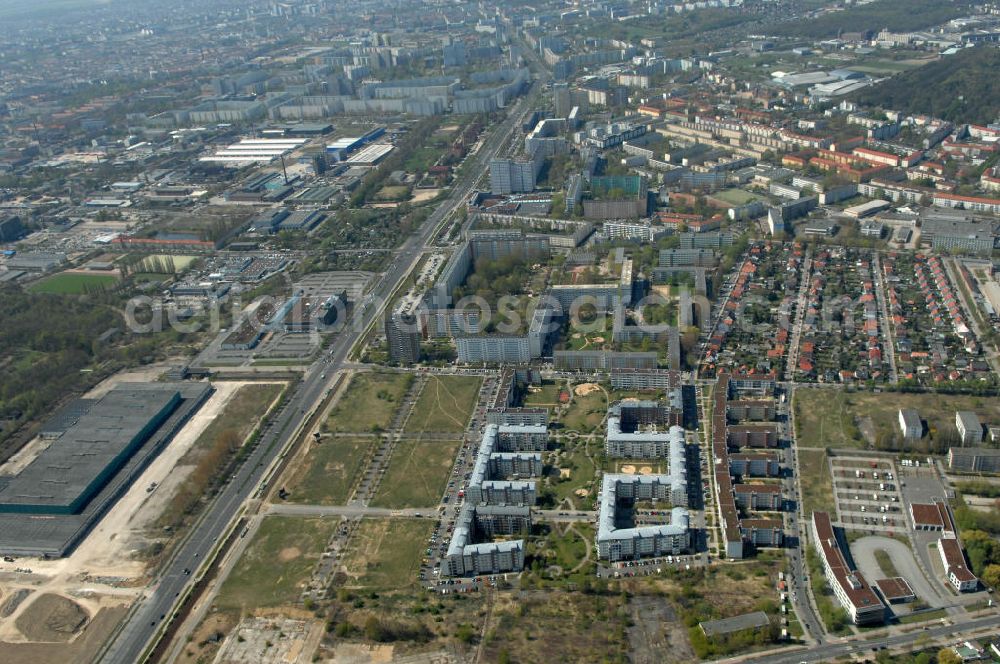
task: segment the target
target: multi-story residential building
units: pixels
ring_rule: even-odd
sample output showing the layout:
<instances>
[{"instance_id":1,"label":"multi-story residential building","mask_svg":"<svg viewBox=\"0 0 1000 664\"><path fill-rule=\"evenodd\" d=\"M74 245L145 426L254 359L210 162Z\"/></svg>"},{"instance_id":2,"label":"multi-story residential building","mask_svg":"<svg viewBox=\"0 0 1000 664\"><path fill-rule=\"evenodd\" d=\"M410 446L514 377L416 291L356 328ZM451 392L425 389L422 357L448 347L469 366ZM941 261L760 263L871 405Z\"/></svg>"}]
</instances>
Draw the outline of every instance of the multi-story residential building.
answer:
<instances>
[{"instance_id":1,"label":"multi-story residential building","mask_svg":"<svg viewBox=\"0 0 1000 664\"><path fill-rule=\"evenodd\" d=\"M974 446L982 442L983 438L982 426L978 417L973 411L956 411L955 418L955 423L962 442L963 446Z\"/></svg>"},{"instance_id":2,"label":"multi-story residential building","mask_svg":"<svg viewBox=\"0 0 1000 664\"><path fill-rule=\"evenodd\" d=\"M414 364L420 360L420 348L421 332L418 318L412 314L389 310L385 318L385 331L390 361L401 364Z\"/></svg>"},{"instance_id":3,"label":"multi-story residential building","mask_svg":"<svg viewBox=\"0 0 1000 664\"><path fill-rule=\"evenodd\" d=\"M504 452L516 452L532 450L545 450L548 444L547 417L544 424L530 424L504 423L498 425L496 450ZM525 411L534 409L515 409ZM532 418L536 423L538 418Z\"/></svg>"},{"instance_id":4,"label":"multi-story residential building","mask_svg":"<svg viewBox=\"0 0 1000 664\"><path fill-rule=\"evenodd\" d=\"M484 363L488 364L527 363L532 359L528 337L524 335L483 335L481 336L460 336L455 338L457 349L457 361L463 363L475 364Z\"/></svg>"},{"instance_id":5,"label":"multi-story residential building","mask_svg":"<svg viewBox=\"0 0 1000 664\"><path fill-rule=\"evenodd\" d=\"M936 192L933 196L933 204L936 206L955 209L961 209L976 212L988 213L996 215L1000 215L1000 199L978 197L945 193L941 192Z\"/></svg>"},{"instance_id":6,"label":"multi-story residential building","mask_svg":"<svg viewBox=\"0 0 1000 664\"><path fill-rule=\"evenodd\" d=\"M783 500L780 486L773 484L734 484L733 491L737 505L751 510L772 511L781 511L783 507Z\"/></svg>"},{"instance_id":7,"label":"multi-story residential building","mask_svg":"<svg viewBox=\"0 0 1000 664\"><path fill-rule=\"evenodd\" d=\"M951 447L948 453L948 463L949 469L961 472L976 472L993 473L1000 472L1000 449L977 447L965 447L959 448Z\"/></svg>"},{"instance_id":8,"label":"multi-story residential building","mask_svg":"<svg viewBox=\"0 0 1000 664\"><path fill-rule=\"evenodd\" d=\"M638 369L613 369L610 373L611 386L615 389L630 390L663 390L675 388L680 385L680 375L675 371L654 369L650 370Z\"/></svg>"},{"instance_id":9,"label":"multi-story residential building","mask_svg":"<svg viewBox=\"0 0 1000 664\"><path fill-rule=\"evenodd\" d=\"M524 541L520 539L509 541L474 543L475 517L476 509L467 505L460 513L455 525L451 541L440 567L442 576L455 576L504 573L521 571L524 565ZM491 526L492 518L487 521Z\"/></svg>"},{"instance_id":10,"label":"multi-story residential building","mask_svg":"<svg viewBox=\"0 0 1000 664\"><path fill-rule=\"evenodd\" d=\"M514 407L493 407L487 411L487 420L488 424L505 425L520 427L540 427L544 429L549 419L549 411L545 408L536 408Z\"/></svg>"},{"instance_id":11,"label":"multi-story residential building","mask_svg":"<svg viewBox=\"0 0 1000 664\"><path fill-rule=\"evenodd\" d=\"M535 189L537 178L543 165L543 160L535 155L525 157L511 158L495 158L491 160L489 166L491 191L495 194L505 194L530 192Z\"/></svg>"},{"instance_id":12,"label":"multi-story residential building","mask_svg":"<svg viewBox=\"0 0 1000 664\"><path fill-rule=\"evenodd\" d=\"M752 424L732 425L727 428L729 443L735 447L773 448L778 446L778 428L776 424L765 423L761 424Z\"/></svg>"},{"instance_id":13,"label":"multi-story residential building","mask_svg":"<svg viewBox=\"0 0 1000 664\"><path fill-rule=\"evenodd\" d=\"M536 483L532 481L488 480L470 487L466 492L466 500L469 504L497 506L507 505L516 506L529 506L534 504L537 499Z\"/></svg>"},{"instance_id":14,"label":"multi-story residential building","mask_svg":"<svg viewBox=\"0 0 1000 664\"><path fill-rule=\"evenodd\" d=\"M642 352L589 351L562 351L556 350L553 354L553 361L555 369L570 370L603 370L626 369L639 369L648 370L657 368L657 355L656 351Z\"/></svg>"},{"instance_id":15,"label":"multi-story residential building","mask_svg":"<svg viewBox=\"0 0 1000 664\"><path fill-rule=\"evenodd\" d=\"M917 410L912 409L900 409L898 414L900 430L902 435L905 440L917 440L922 437L923 429L922 421Z\"/></svg>"},{"instance_id":16,"label":"multi-story residential building","mask_svg":"<svg viewBox=\"0 0 1000 664\"><path fill-rule=\"evenodd\" d=\"M767 453L751 454L735 453L729 455L729 470L731 475L741 477L776 477L780 475L780 462L777 453Z\"/></svg>"},{"instance_id":17,"label":"multi-story residential building","mask_svg":"<svg viewBox=\"0 0 1000 664\"><path fill-rule=\"evenodd\" d=\"M684 507L674 507L671 512L671 524L625 528L617 528L616 513L621 503L632 504L637 500L661 500L669 493L670 481L666 476L644 475L604 474L599 502L598 531L596 537L596 546L599 557L613 562L623 560L654 556L675 555L687 550L690 546L689 515Z\"/></svg>"},{"instance_id":18,"label":"multi-story residential building","mask_svg":"<svg viewBox=\"0 0 1000 664\"><path fill-rule=\"evenodd\" d=\"M989 254L995 246L996 236L994 224L983 220L971 220L949 216L942 216L934 215L925 217L921 222L921 239L931 242L934 249L946 251L957 249L979 254Z\"/></svg>"},{"instance_id":19,"label":"multi-story residential building","mask_svg":"<svg viewBox=\"0 0 1000 664\"><path fill-rule=\"evenodd\" d=\"M727 403L726 412L728 419L735 421L760 421L762 422L773 421L775 417L775 402L771 399L746 399L742 400L732 400Z\"/></svg>"}]
</instances>

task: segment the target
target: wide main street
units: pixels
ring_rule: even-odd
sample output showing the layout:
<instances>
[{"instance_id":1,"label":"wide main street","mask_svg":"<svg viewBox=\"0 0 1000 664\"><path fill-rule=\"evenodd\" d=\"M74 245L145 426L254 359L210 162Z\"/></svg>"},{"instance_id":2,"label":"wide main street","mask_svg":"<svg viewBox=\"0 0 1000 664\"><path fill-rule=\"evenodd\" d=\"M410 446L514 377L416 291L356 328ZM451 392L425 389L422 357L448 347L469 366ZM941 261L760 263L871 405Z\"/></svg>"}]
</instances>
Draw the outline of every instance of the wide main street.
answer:
<instances>
[{"instance_id":1,"label":"wide main street","mask_svg":"<svg viewBox=\"0 0 1000 664\"><path fill-rule=\"evenodd\" d=\"M450 195L397 251L388 268L355 312L354 320L332 343L327 353L316 360L306 371L262 434L255 448L203 514L139 602L128 615L99 660L111 664L132 664L143 661L148 647L173 612L217 542L240 512L246 500L253 495L278 457L298 432L297 424L308 418L334 384L352 349L382 313L397 287L418 261L423 251L430 246L441 224L465 201L488 167L488 163L508 142L544 80L535 80L526 94L509 110L504 122L494 128L477 153L470 157Z\"/></svg>"}]
</instances>

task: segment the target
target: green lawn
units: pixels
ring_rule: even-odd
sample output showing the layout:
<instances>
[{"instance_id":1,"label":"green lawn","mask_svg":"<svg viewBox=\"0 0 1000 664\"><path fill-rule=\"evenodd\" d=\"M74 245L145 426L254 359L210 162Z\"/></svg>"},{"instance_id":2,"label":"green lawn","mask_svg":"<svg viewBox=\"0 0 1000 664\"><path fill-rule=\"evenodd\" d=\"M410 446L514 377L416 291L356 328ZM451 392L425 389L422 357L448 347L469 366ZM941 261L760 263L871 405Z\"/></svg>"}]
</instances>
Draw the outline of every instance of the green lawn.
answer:
<instances>
[{"instance_id":1,"label":"green lawn","mask_svg":"<svg viewBox=\"0 0 1000 664\"><path fill-rule=\"evenodd\" d=\"M881 571L886 578L894 578L900 575L887 551L878 548L874 553L876 561Z\"/></svg>"},{"instance_id":2,"label":"green lawn","mask_svg":"<svg viewBox=\"0 0 1000 664\"><path fill-rule=\"evenodd\" d=\"M112 287L118 280L118 276L107 274L91 274L63 272L41 280L28 287L30 291L40 293L65 294L81 294L93 290Z\"/></svg>"},{"instance_id":3,"label":"green lawn","mask_svg":"<svg viewBox=\"0 0 1000 664\"><path fill-rule=\"evenodd\" d=\"M403 430L408 433L434 432L439 433L461 433L466 429L477 401L482 379L476 376L430 376Z\"/></svg>"},{"instance_id":4,"label":"green lawn","mask_svg":"<svg viewBox=\"0 0 1000 664\"><path fill-rule=\"evenodd\" d=\"M809 449L799 449L798 453L800 472L800 482L802 493L804 515L809 518L813 511L834 511L832 479L826 454L824 450Z\"/></svg>"},{"instance_id":5,"label":"green lawn","mask_svg":"<svg viewBox=\"0 0 1000 664\"><path fill-rule=\"evenodd\" d=\"M562 381L555 383L548 381L539 386L531 386L526 394L524 398L524 407L553 407L559 404L558 395L565 389L565 385Z\"/></svg>"},{"instance_id":6,"label":"green lawn","mask_svg":"<svg viewBox=\"0 0 1000 664\"><path fill-rule=\"evenodd\" d=\"M561 507L564 500L570 499L576 508L587 508L592 505L599 490L595 464L591 459L598 459L601 452L599 442L580 440L566 443L565 449L560 452L559 460L554 462L554 475L548 480L551 484L557 507ZM576 491L587 491L586 495L579 495ZM590 454L588 458L588 446Z\"/></svg>"},{"instance_id":7,"label":"green lawn","mask_svg":"<svg viewBox=\"0 0 1000 664\"><path fill-rule=\"evenodd\" d=\"M350 491L362 470L367 451L378 442L376 437L351 437L337 436L322 439L320 443L313 443L302 464L297 467L291 478L285 486L290 492L289 502L309 504L334 505L344 504L350 496Z\"/></svg>"},{"instance_id":8,"label":"green lawn","mask_svg":"<svg viewBox=\"0 0 1000 664\"><path fill-rule=\"evenodd\" d=\"M735 206L743 205L758 198L758 196L743 190L734 188L713 193L711 197L728 203Z\"/></svg>"},{"instance_id":9,"label":"green lawn","mask_svg":"<svg viewBox=\"0 0 1000 664\"><path fill-rule=\"evenodd\" d=\"M422 519L369 519L365 518L351 538L349 553L344 557L349 579L344 585L380 592L396 590L417 584L420 563L434 526L433 521Z\"/></svg>"},{"instance_id":10,"label":"green lawn","mask_svg":"<svg viewBox=\"0 0 1000 664\"><path fill-rule=\"evenodd\" d=\"M269 516L265 518L249 546L221 587L216 603L222 609L238 609L250 611L258 608L288 604L297 601L314 567L337 525L336 519Z\"/></svg>"},{"instance_id":11,"label":"green lawn","mask_svg":"<svg viewBox=\"0 0 1000 664\"><path fill-rule=\"evenodd\" d=\"M590 433L600 426L607 411L608 405L604 390L598 390L584 396L577 395L574 390L572 400L562 420L566 430L579 431L585 433Z\"/></svg>"},{"instance_id":12,"label":"green lawn","mask_svg":"<svg viewBox=\"0 0 1000 664\"><path fill-rule=\"evenodd\" d=\"M342 397L332 410L324 426L326 432L367 432L387 429L390 425L394 414L413 379L413 375L398 373L386 373L373 372L356 374Z\"/></svg>"},{"instance_id":13,"label":"green lawn","mask_svg":"<svg viewBox=\"0 0 1000 664\"><path fill-rule=\"evenodd\" d=\"M396 445L384 477L372 504L379 507L397 508L418 507L434 507L438 504L444 492L460 441L437 441L401 440Z\"/></svg>"},{"instance_id":14,"label":"green lawn","mask_svg":"<svg viewBox=\"0 0 1000 664\"><path fill-rule=\"evenodd\" d=\"M383 201L401 201L409 198L410 192L409 187L404 185L398 186L387 185L382 187L376 195L374 200Z\"/></svg>"},{"instance_id":15,"label":"green lawn","mask_svg":"<svg viewBox=\"0 0 1000 664\"><path fill-rule=\"evenodd\" d=\"M930 437L934 437L940 431L954 429L955 410L970 410L976 412L982 421L991 422L1000 420L1000 399L968 395L949 395L932 393L848 392L838 389L800 388L795 391L793 406L795 410L796 437L799 447L828 447L835 448L868 446L859 428L862 418L870 418L876 440L884 440L899 435L898 420L898 409L912 408L917 410L921 418L926 421Z\"/></svg>"}]
</instances>

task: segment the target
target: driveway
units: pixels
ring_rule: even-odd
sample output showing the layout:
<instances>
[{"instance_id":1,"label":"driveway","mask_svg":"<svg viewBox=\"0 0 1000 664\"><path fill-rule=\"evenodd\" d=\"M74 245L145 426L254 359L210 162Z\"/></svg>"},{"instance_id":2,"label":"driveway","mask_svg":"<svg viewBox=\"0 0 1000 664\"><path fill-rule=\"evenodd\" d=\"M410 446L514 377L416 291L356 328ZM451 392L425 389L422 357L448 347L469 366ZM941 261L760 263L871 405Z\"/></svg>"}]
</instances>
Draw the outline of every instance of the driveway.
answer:
<instances>
[{"instance_id":1,"label":"driveway","mask_svg":"<svg viewBox=\"0 0 1000 664\"><path fill-rule=\"evenodd\" d=\"M909 546L903 542L892 538L877 536L865 536L851 543L851 553L858 568L869 582L873 584L877 580L885 577L875 558L875 552L880 549L885 550L889 555L897 571L909 584L919 599L925 602L932 607L940 607L945 604L938 592L921 571Z\"/></svg>"}]
</instances>

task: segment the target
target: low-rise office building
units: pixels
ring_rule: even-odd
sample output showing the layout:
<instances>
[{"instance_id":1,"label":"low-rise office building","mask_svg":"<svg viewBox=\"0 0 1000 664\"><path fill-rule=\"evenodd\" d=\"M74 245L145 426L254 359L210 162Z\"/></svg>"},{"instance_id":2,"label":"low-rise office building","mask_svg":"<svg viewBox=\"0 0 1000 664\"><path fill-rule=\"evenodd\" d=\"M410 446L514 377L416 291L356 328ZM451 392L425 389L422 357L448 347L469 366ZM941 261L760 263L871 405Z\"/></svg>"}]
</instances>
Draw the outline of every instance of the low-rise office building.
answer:
<instances>
[{"instance_id":1,"label":"low-rise office building","mask_svg":"<svg viewBox=\"0 0 1000 664\"><path fill-rule=\"evenodd\" d=\"M827 581L833 590L835 597L856 625L871 624L885 622L885 606L860 572L849 567L838 542L828 512L814 512L812 522L812 534L816 548L822 562Z\"/></svg>"}]
</instances>

